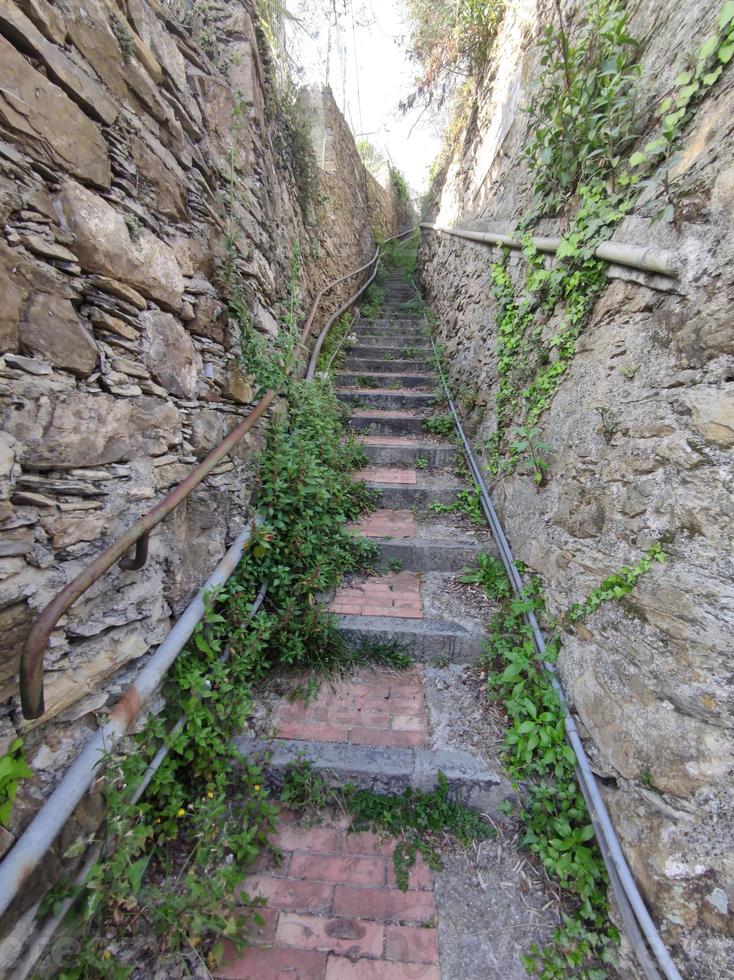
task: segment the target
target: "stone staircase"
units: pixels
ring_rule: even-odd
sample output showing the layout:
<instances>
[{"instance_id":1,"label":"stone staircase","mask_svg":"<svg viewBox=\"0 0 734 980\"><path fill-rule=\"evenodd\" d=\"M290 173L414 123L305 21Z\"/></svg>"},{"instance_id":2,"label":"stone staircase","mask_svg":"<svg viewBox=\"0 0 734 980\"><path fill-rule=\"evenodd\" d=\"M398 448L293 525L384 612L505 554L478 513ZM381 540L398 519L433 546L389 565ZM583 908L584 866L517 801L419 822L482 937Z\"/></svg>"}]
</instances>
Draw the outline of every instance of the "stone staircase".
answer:
<instances>
[{"instance_id":1,"label":"stone staircase","mask_svg":"<svg viewBox=\"0 0 734 980\"><path fill-rule=\"evenodd\" d=\"M351 406L350 426L361 434L369 465L360 476L380 494L377 508L351 528L380 545L375 574L347 579L328 601L342 632L357 649L369 643L396 643L416 661L410 669L399 671L366 666L331 684L325 683L309 703L281 698L270 703L271 719L260 737L240 737L237 746L244 756L262 760L271 783L278 789L288 767L305 759L332 787L349 783L377 793L398 794L409 788L433 791L443 771L453 797L502 823L502 805L514 792L500 770L496 734L493 740L474 694L478 685L465 666L479 654L491 608L472 606L457 579L457 571L494 547L489 532L453 515L429 511L431 501L451 502L465 485L452 473L457 451L451 440L434 439L424 431L423 420L438 409L432 403L435 381L422 319L406 316L401 305L415 294L398 278L388 279L384 317L356 322L357 343L335 378L339 398ZM275 980L287 974L310 980L482 980L491 977L520 980L527 977L520 958L528 943L554 927L544 896L529 896L523 858L502 840L472 850L469 856L447 853L444 869L434 872L419 858L410 872L407 891L397 888L392 858L396 840L369 833L347 833L351 818L323 814L304 820L283 809L274 845L280 849L280 860L268 859L246 883L247 891L266 900L261 930L248 937L254 945L240 953L229 950L217 978Z\"/></svg>"},{"instance_id":2,"label":"stone staircase","mask_svg":"<svg viewBox=\"0 0 734 980\"><path fill-rule=\"evenodd\" d=\"M457 450L452 440L431 437L422 422L438 411L430 341L422 316L405 314L404 305L416 293L398 277L387 278L384 310L379 319L358 319L353 330L358 340L334 378L338 397L351 408L350 426L360 434L369 465L358 475L377 492L377 509L350 528L380 546L374 575L353 576L336 590L328 605L344 634L357 648L367 644L396 644L417 662L410 683L423 688L433 668L470 663L481 653L487 612L467 605L456 585L456 572L475 563L478 554L495 548L488 532L450 514L435 514L429 507L434 501L449 506L467 485L453 473ZM492 813L508 795L508 783L476 755L455 749L446 750L430 738L431 722L425 691L416 697L414 714L401 709L396 716L403 728L394 728L394 716L370 709L363 717L352 684L307 707L289 706L269 745L269 765L273 778L298 756L305 755L330 780L399 791L409 785L433 788L439 770L444 771L456 797ZM251 739L243 739L239 747L249 755L262 746ZM390 683L385 680L376 699L390 700ZM340 728L333 719L351 718L350 726ZM369 689L372 682L363 678L357 686Z\"/></svg>"}]
</instances>

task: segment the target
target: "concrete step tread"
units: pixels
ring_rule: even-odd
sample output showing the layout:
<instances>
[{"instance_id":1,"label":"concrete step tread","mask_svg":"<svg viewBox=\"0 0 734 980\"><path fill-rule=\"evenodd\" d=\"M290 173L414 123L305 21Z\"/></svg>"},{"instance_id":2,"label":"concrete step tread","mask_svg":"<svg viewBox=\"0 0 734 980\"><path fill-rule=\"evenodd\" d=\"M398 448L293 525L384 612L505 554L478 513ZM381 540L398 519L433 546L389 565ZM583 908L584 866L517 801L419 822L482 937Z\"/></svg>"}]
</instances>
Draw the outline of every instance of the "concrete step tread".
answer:
<instances>
[{"instance_id":1,"label":"concrete step tread","mask_svg":"<svg viewBox=\"0 0 734 980\"><path fill-rule=\"evenodd\" d=\"M484 813L501 813L501 804L514 797L512 787L504 775L491 769L484 759L467 751L445 749L397 748L389 746L362 745L340 742L275 738L267 740L246 736L235 738L235 748L244 758L261 760L270 783L279 788L289 766L306 758L329 786L339 787L348 782L362 789L383 793L399 794L409 787L429 792L437 788L439 772L443 772L447 779L451 798Z\"/></svg>"}]
</instances>

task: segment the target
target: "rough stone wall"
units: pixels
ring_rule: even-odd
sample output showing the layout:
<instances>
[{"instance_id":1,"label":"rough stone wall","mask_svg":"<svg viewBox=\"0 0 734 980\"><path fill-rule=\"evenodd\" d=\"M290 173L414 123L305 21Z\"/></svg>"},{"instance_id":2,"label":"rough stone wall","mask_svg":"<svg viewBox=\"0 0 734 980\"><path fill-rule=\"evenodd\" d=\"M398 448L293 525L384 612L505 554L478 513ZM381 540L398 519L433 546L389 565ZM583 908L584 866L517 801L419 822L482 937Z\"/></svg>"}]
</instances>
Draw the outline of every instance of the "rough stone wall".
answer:
<instances>
[{"instance_id":1,"label":"rough stone wall","mask_svg":"<svg viewBox=\"0 0 734 980\"><path fill-rule=\"evenodd\" d=\"M731 657L734 608L732 589L732 448L734 444L734 330L732 326L734 235L734 73L729 66L684 134L674 173L689 193L677 207L677 223L654 222L646 196L613 235L617 240L673 250L679 258L682 272L674 282L614 266L561 386L541 422L540 438L552 446L549 480L541 489L521 471L494 480L492 489L516 555L542 576L551 614L565 610L622 565L632 564L659 538L670 558L645 576L621 604L606 604L563 640L560 668L634 874L679 958L684 976L734 976L734 904ZM521 154L529 119L521 110L541 69L534 41L553 14L551 3L528 0L508 6L495 57L447 172L432 221L510 233L531 203L531 182ZM452 383L478 447L493 432L497 380L495 316L488 266L498 251L425 231L420 253L423 284L438 317L438 333L447 347ZM720 3L679 4L631 1L630 33L641 41L644 102L651 110L714 27ZM527 266L516 252L509 266L517 284L523 281ZM566 21L573 26L583 4L565 2ZM539 233L560 234L558 222L546 221ZM614 422L605 433L597 406Z\"/></svg>"},{"instance_id":2,"label":"rough stone wall","mask_svg":"<svg viewBox=\"0 0 734 980\"><path fill-rule=\"evenodd\" d=\"M248 3L206 4L208 50L216 52L216 64L166 9L154 1L60 0L0 0L0 353L0 756L16 733L24 734L34 778L23 783L8 830L0 828L0 855L9 848L105 710L116 699L209 574L245 521L265 425L261 424L152 535L148 564L139 573L112 568L72 607L53 634L46 659L46 715L36 723L21 720L17 695L17 655L36 613L97 554L181 479L250 410L253 386L238 364L239 332L228 317L220 279L227 235L236 243L236 268L257 329L275 336L286 296L293 245L300 244L304 267L303 306L322 284L362 264L372 249L373 218L366 197L364 168L328 90L318 93L318 105L330 122L312 222L305 223L295 180L268 108L268 84ZM350 290L351 282L328 299L323 314Z\"/></svg>"}]
</instances>

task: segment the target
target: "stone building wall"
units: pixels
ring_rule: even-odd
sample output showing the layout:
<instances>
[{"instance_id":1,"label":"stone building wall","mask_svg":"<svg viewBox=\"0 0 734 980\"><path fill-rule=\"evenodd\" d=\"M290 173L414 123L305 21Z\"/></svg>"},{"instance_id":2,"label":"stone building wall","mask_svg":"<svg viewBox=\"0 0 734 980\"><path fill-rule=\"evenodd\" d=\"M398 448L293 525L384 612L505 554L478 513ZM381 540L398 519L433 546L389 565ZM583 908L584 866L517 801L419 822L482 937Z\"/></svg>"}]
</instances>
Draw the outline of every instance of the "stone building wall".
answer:
<instances>
[{"instance_id":1,"label":"stone building wall","mask_svg":"<svg viewBox=\"0 0 734 980\"><path fill-rule=\"evenodd\" d=\"M249 502L265 427L260 423L151 537L149 563L139 572L111 569L64 615L52 637L46 659L46 715L32 723L20 717L17 681L18 654L31 622L51 597L182 478L250 410L253 385L239 364L239 331L228 315L221 281L227 238L255 328L274 337L286 297L294 245L303 255L303 308L321 285L363 263L372 250L373 218L365 190L366 177L350 134L327 89L318 93L319 106L329 119L328 165L318 169L317 193L307 209L270 107L268 79L248 2L207 3L193 36L157 1L1 0L0 16L0 390L0 755L19 732L35 776L23 783L8 829L0 828L0 854L7 850L104 712L120 694L214 567L250 513ZM316 326L351 288L349 283L328 298ZM383 191L380 214L391 207Z\"/></svg>"},{"instance_id":2,"label":"stone building wall","mask_svg":"<svg viewBox=\"0 0 734 980\"><path fill-rule=\"evenodd\" d=\"M655 221L650 188L613 236L618 240L672 250L680 264L680 276L672 281L613 266L561 386L540 423L539 439L551 446L549 480L537 489L531 475L520 471L489 481L516 556L542 576L551 615L568 608L621 566L634 564L654 541L661 539L669 559L649 572L622 603L607 603L563 640L560 670L632 869L688 977L721 976L734 969L734 903L732 741L732 448L734 444L734 265L734 73L729 65L687 128L673 172L681 186L676 222ZM509 233L531 205L531 181L521 153L529 122L522 110L541 68L536 40L553 15L553 3L525 0L508 6L494 60L474 105L470 125L455 148L431 221ZM488 265L500 255L486 246L424 232L419 258L424 288L436 313L456 395L478 448L493 433L497 385L495 315ZM645 124L654 120L655 106L714 27L721 3L674 4L656 0L630 3L630 33L641 41ZM519 284L528 270L521 253L513 253L509 270ZM569 1L562 6L572 30L584 5ZM560 234L559 222L545 221L539 233Z\"/></svg>"}]
</instances>

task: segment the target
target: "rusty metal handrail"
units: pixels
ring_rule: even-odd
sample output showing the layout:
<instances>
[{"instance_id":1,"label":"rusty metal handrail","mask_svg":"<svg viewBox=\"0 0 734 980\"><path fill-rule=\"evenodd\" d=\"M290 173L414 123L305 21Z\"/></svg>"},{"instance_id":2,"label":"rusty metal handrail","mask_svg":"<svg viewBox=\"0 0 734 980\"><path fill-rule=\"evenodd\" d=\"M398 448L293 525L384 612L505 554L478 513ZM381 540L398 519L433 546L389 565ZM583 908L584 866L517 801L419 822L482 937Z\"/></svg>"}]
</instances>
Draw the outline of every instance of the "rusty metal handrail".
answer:
<instances>
[{"instance_id":1,"label":"rusty metal handrail","mask_svg":"<svg viewBox=\"0 0 734 980\"><path fill-rule=\"evenodd\" d=\"M124 570L136 570L143 567L147 557L149 533L198 486L264 414L276 396L275 390L268 390L251 412L183 480L149 511L136 521L126 532L103 551L46 605L36 620L27 637L20 658L20 692L23 717L28 720L37 719L45 713L43 677L44 656L50 636L61 617L77 599L118 561ZM380 247L367 263L322 287L315 296L301 334L300 343L306 345L319 306L324 295L331 289L368 268L378 260ZM124 556L134 545L136 550L133 558ZM394 239L408 233L403 232Z\"/></svg>"}]
</instances>

